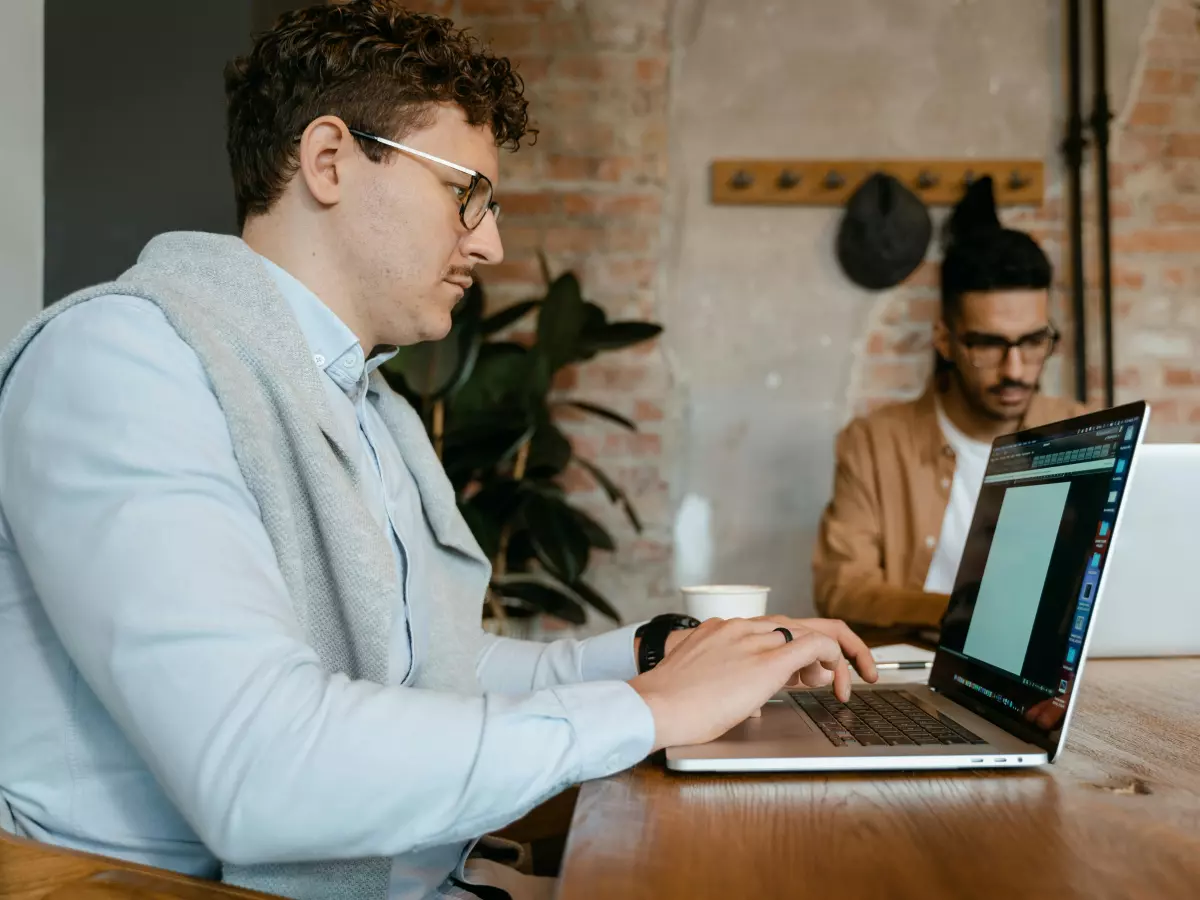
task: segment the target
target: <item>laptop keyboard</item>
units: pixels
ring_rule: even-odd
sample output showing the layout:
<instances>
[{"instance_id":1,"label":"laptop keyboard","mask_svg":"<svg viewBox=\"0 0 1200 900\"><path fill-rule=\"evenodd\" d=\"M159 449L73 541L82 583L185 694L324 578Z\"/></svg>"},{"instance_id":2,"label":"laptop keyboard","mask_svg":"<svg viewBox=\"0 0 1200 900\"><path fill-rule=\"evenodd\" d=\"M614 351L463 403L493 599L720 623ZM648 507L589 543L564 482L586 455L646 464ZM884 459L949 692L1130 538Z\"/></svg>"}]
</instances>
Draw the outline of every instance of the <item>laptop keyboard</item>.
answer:
<instances>
[{"instance_id":1,"label":"laptop keyboard","mask_svg":"<svg viewBox=\"0 0 1200 900\"><path fill-rule=\"evenodd\" d=\"M983 744L988 743L940 712L932 715L924 710L912 695L904 691L880 690L855 693L845 705L838 701L831 690L791 691L803 711L817 724L828 739L836 746L939 745Z\"/></svg>"}]
</instances>

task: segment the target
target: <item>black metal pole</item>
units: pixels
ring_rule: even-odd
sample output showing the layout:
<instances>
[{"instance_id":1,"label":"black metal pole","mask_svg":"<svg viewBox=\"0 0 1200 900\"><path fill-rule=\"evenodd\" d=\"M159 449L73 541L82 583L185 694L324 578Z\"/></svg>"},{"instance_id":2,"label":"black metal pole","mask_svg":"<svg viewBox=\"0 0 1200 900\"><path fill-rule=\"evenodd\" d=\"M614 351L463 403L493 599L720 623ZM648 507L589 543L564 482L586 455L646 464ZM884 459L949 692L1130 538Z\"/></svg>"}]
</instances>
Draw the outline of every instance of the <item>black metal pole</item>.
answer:
<instances>
[{"instance_id":1,"label":"black metal pole","mask_svg":"<svg viewBox=\"0 0 1200 900\"><path fill-rule=\"evenodd\" d=\"M1094 101L1091 125L1095 146L1099 233L1101 309L1104 345L1104 385L1106 406L1111 407L1115 404L1114 367L1112 267L1112 248L1110 210L1109 158L1108 153L1111 115L1107 86L1105 0L1092 0L1091 16L1092 20Z\"/></svg>"},{"instance_id":2,"label":"black metal pole","mask_svg":"<svg viewBox=\"0 0 1200 900\"><path fill-rule=\"evenodd\" d=\"M1067 134L1062 147L1068 170L1068 180L1070 229L1069 233L1072 285L1072 312L1075 328L1075 378L1077 399L1083 403L1087 401L1087 356L1086 333L1085 282L1083 263L1083 233L1082 161L1085 144L1081 111L1080 0L1066 0L1067 71L1068 101Z\"/></svg>"}]
</instances>

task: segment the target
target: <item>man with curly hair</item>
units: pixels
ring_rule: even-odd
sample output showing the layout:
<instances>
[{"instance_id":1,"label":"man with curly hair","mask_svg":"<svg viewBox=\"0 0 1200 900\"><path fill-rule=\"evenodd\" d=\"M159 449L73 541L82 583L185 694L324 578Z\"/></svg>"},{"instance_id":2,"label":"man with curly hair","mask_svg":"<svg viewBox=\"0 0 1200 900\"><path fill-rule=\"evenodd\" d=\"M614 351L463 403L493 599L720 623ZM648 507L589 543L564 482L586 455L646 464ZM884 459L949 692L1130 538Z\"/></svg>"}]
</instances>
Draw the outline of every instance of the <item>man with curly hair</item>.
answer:
<instances>
[{"instance_id":1,"label":"man with curly hair","mask_svg":"<svg viewBox=\"0 0 1200 900\"><path fill-rule=\"evenodd\" d=\"M411 14L384 0L358 0L288 13L227 71L229 152L242 234L162 234L118 280L64 298L27 327L0 360L0 825L36 839L301 898L501 896L478 884L493 879L523 897L545 889L471 855L477 837L509 823L571 783L612 774L664 746L710 740L743 719L791 679L848 690L847 655L871 678L870 654L840 623L767 619L706 623L690 630L625 628L593 639L541 645L484 635L479 621L490 569L465 523L419 419L374 370L399 346L442 337L477 267L500 263L498 147L516 148L528 129L522 83L510 67L442 18Z\"/></svg>"}]
</instances>

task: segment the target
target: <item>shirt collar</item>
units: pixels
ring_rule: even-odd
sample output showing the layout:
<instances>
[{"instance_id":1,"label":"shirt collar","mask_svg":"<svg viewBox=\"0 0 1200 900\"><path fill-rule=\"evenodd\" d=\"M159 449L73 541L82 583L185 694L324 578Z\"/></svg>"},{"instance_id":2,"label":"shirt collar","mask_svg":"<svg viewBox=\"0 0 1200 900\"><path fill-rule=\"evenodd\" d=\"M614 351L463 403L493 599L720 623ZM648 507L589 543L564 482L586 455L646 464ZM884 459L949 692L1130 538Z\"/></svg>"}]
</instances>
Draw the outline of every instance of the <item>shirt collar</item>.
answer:
<instances>
[{"instance_id":1,"label":"shirt collar","mask_svg":"<svg viewBox=\"0 0 1200 900\"><path fill-rule=\"evenodd\" d=\"M956 451L962 448L972 448L975 452L986 455L990 452L991 442L979 440L968 435L955 425L946 412L940 396L935 397L937 421L947 444Z\"/></svg>"},{"instance_id":2,"label":"shirt collar","mask_svg":"<svg viewBox=\"0 0 1200 900\"><path fill-rule=\"evenodd\" d=\"M940 428L937 411L938 404L937 395L938 389L935 376L927 385L926 389L916 401L916 414L921 426L919 433L921 442L921 451L926 463L934 464L939 456L948 456L953 454L953 450Z\"/></svg>"},{"instance_id":3,"label":"shirt collar","mask_svg":"<svg viewBox=\"0 0 1200 900\"><path fill-rule=\"evenodd\" d=\"M396 354L396 350L376 354L369 360L365 359L363 348L349 327L308 288L284 269L265 257L261 257L267 271L295 316L307 343L315 365L327 374L344 391L353 398L362 391L366 378L377 368Z\"/></svg>"}]
</instances>

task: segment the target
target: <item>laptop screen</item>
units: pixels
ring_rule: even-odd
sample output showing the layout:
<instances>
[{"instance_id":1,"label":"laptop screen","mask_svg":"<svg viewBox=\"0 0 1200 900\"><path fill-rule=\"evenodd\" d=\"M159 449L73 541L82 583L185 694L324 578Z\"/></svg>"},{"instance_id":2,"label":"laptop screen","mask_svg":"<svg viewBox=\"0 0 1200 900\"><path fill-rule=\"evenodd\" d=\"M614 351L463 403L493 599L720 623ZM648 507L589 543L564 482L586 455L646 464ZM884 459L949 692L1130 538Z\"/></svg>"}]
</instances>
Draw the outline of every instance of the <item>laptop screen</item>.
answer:
<instances>
[{"instance_id":1,"label":"laptop screen","mask_svg":"<svg viewBox=\"0 0 1200 900\"><path fill-rule=\"evenodd\" d=\"M929 684L990 720L1053 753L1058 744L1097 593L1145 415L1145 404L1138 403L1003 437L993 446L948 608Z\"/></svg>"}]
</instances>

